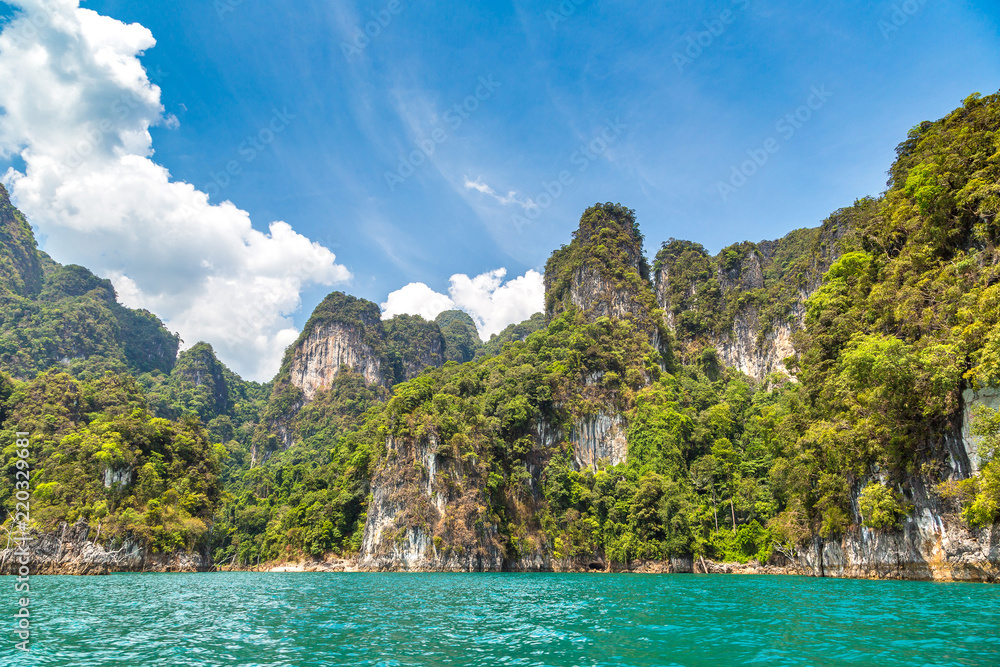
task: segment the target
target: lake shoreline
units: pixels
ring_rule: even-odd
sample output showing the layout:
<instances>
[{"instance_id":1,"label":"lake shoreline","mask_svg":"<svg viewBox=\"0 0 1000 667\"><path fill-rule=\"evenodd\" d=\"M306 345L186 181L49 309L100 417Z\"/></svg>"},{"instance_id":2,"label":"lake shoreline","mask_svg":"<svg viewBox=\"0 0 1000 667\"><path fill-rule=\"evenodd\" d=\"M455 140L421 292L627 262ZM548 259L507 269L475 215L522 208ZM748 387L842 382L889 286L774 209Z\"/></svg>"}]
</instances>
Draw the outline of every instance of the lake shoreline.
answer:
<instances>
[{"instance_id":1,"label":"lake shoreline","mask_svg":"<svg viewBox=\"0 0 1000 667\"><path fill-rule=\"evenodd\" d=\"M675 574L789 575L844 579L1000 583L1000 531L982 530L975 541L955 538L950 544L965 547L952 554L945 549L942 536L928 550L935 558L919 558L923 550L911 548L905 551L877 537L869 540L871 547L866 553L851 548L851 537L797 552L792 558L776 555L776 562L762 564L755 560L745 563L716 561L702 557L683 556L662 560L634 560L627 563L609 563L602 558L554 560L539 556L518 561L490 561L495 566L485 565L483 560L469 560L465 567L447 566L444 561L425 558L411 562L392 558L376 560L355 555L345 557L329 554L319 558L302 556L245 565L213 563L207 550L195 551L155 552L135 540L101 544L89 539L89 526L82 520L72 525L63 523L55 532L34 535L29 545L27 558L17 550L10 548L0 550L0 575L18 575L25 559L31 575L105 575L117 573L146 573L255 572L282 573L309 572L413 572L418 573L504 572Z\"/></svg>"}]
</instances>

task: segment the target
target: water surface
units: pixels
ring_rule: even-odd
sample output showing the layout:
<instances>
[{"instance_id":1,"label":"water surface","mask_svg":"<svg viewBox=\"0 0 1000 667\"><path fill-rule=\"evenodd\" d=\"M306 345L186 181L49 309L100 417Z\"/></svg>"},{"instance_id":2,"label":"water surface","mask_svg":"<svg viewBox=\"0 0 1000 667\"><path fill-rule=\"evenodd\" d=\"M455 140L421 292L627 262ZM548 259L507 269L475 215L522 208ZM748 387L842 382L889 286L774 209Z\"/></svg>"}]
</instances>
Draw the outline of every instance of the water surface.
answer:
<instances>
[{"instance_id":1,"label":"water surface","mask_svg":"<svg viewBox=\"0 0 1000 667\"><path fill-rule=\"evenodd\" d=\"M860 581L790 577L656 575L490 574L468 575L428 574L224 573L216 574L128 574L94 578L32 577L32 651L26 656L15 650L13 633L3 632L0 665L42 665L82 667L198 666L301 667L336 665L515 665L580 666L615 665L1000 665L1000 587L990 585ZM0 576L0 593L8 628L14 629L14 578Z\"/></svg>"}]
</instances>

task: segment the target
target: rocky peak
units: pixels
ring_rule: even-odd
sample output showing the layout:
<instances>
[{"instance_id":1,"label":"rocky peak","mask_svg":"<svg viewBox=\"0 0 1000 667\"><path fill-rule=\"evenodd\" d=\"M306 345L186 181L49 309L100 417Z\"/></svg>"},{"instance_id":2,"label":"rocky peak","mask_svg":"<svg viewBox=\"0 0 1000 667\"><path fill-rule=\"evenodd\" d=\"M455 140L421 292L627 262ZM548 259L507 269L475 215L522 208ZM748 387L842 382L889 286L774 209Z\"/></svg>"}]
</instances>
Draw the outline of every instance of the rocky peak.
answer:
<instances>
[{"instance_id":1,"label":"rocky peak","mask_svg":"<svg viewBox=\"0 0 1000 667\"><path fill-rule=\"evenodd\" d=\"M804 327L805 300L821 285L823 275L840 255L841 240L850 229L855 216L869 214L869 200L862 200L853 207L839 211L817 228L796 230L779 240L756 243L745 242L729 246L713 258L700 244L672 239L663 244L654 266L656 296L667 326L674 331L682 359L692 363L707 347L716 349L721 362L760 380L772 372L784 372L783 360L795 354L793 339L795 333Z\"/></svg>"},{"instance_id":2,"label":"rocky peak","mask_svg":"<svg viewBox=\"0 0 1000 667\"><path fill-rule=\"evenodd\" d=\"M658 306L649 280L650 272L648 263L643 253L643 238L636 221L634 211L618 204L605 203L593 206L585 211L571 243L554 252L548 261L545 274L546 302L546 318L550 320L569 308L578 308L592 321L602 317L632 320L642 329L648 332L657 347L660 341Z\"/></svg>"},{"instance_id":3,"label":"rocky peak","mask_svg":"<svg viewBox=\"0 0 1000 667\"><path fill-rule=\"evenodd\" d=\"M302 390L306 401L311 401L317 392L329 388L337 375L346 370L353 370L363 376L368 384L391 386L388 364L383 351L384 337L380 310L376 304L338 291L326 297L316 308L296 342L289 350L286 360L291 384Z\"/></svg>"},{"instance_id":4,"label":"rocky peak","mask_svg":"<svg viewBox=\"0 0 1000 667\"><path fill-rule=\"evenodd\" d=\"M34 235L24 216L12 205L7 190L0 183L0 289L5 287L21 296L33 297L38 295L42 288L43 274L40 256Z\"/></svg>"},{"instance_id":5,"label":"rocky peak","mask_svg":"<svg viewBox=\"0 0 1000 667\"><path fill-rule=\"evenodd\" d=\"M383 321L379 307L374 303L339 292L333 292L317 307L296 343L288 350L284 367L288 373L288 381L303 392L306 403L312 400L318 392L329 389L338 375L346 371L353 371L361 375L367 384L388 388L417 376L426 368L442 366L447 359L445 338L437 322L429 322L418 316L402 315Z\"/></svg>"}]
</instances>

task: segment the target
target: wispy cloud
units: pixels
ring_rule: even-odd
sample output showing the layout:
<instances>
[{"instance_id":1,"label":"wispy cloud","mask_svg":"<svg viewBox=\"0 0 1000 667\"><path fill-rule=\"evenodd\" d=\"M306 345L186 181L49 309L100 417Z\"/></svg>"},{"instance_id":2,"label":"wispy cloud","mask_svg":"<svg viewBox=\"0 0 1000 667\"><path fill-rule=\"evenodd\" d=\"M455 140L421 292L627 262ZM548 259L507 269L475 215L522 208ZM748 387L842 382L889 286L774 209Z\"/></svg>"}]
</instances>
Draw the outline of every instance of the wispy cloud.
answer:
<instances>
[{"instance_id":1,"label":"wispy cloud","mask_svg":"<svg viewBox=\"0 0 1000 667\"><path fill-rule=\"evenodd\" d=\"M484 195L491 197L504 206L515 205L527 210L536 206L531 198L520 198L515 190L510 191L505 195L501 196L491 187L487 184L483 182L481 176L473 181L466 176L464 179L464 187L468 190L474 190Z\"/></svg>"}]
</instances>

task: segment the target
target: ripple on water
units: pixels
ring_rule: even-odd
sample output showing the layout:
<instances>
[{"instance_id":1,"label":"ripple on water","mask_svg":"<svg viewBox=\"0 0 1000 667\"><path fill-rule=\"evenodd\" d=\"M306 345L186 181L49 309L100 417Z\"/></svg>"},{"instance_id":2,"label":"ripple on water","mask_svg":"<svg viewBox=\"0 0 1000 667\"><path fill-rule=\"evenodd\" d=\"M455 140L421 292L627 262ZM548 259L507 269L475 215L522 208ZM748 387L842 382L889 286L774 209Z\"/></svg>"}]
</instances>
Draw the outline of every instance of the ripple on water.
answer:
<instances>
[{"instance_id":1,"label":"ripple on water","mask_svg":"<svg viewBox=\"0 0 1000 667\"><path fill-rule=\"evenodd\" d=\"M515 665L578 666L762 664L771 665L1000 665L1000 587L912 582L873 582L781 577L583 575L455 575L413 574L233 573L190 575L117 575L100 578L38 577L32 580L33 649L29 659L13 649L13 642L0 646L0 665L175 667L305 667L339 665Z\"/></svg>"}]
</instances>

